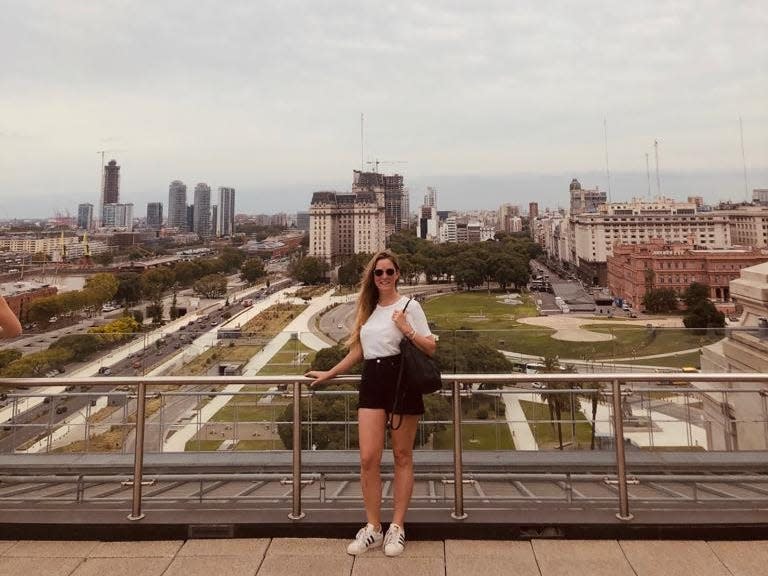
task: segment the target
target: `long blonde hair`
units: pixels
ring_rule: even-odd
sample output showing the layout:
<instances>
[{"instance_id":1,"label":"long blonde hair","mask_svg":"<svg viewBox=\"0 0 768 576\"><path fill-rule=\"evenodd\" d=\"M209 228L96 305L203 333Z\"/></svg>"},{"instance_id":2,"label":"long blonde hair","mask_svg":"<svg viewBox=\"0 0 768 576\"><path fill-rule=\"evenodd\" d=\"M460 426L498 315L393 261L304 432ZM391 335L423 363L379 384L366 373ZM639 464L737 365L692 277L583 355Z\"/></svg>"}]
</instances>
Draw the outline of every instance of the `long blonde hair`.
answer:
<instances>
[{"instance_id":1,"label":"long blonde hair","mask_svg":"<svg viewBox=\"0 0 768 576\"><path fill-rule=\"evenodd\" d=\"M350 336L346 342L347 347L350 348L360 343L360 330L362 326L372 314L377 305L379 295L374 279L374 270L377 264L380 260L389 259L398 273L400 272L400 266L396 254L388 250L383 250L374 255L366 266L363 272L359 283L360 289L356 309L356 317L354 327Z\"/></svg>"}]
</instances>

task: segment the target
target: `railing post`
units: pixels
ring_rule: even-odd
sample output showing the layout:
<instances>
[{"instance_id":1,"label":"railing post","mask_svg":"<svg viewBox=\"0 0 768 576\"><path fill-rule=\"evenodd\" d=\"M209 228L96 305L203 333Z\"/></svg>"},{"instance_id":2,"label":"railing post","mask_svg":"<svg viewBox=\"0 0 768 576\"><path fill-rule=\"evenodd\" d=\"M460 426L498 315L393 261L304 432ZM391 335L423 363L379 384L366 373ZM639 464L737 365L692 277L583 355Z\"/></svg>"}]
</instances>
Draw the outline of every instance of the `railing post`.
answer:
<instances>
[{"instance_id":1,"label":"railing post","mask_svg":"<svg viewBox=\"0 0 768 576\"><path fill-rule=\"evenodd\" d=\"M145 517L142 511L143 466L144 450L144 438L146 415L146 384L143 380L138 383L137 404L135 438L133 490L132 507L132 511L128 518L130 520L140 520Z\"/></svg>"},{"instance_id":2,"label":"railing post","mask_svg":"<svg viewBox=\"0 0 768 576\"><path fill-rule=\"evenodd\" d=\"M302 488L301 473L301 426L302 422L301 415L301 382L297 381L293 383L293 423L292 446L292 512L287 516L293 520L297 520L302 519L305 515L301 510L301 492Z\"/></svg>"},{"instance_id":3,"label":"railing post","mask_svg":"<svg viewBox=\"0 0 768 576\"><path fill-rule=\"evenodd\" d=\"M629 511L627 480L623 426L621 387L619 380L612 380L613 413L616 456L620 511L616 515L617 518L624 521L629 521L633 519L633 515Z\"/></svg>"},{"instance_id":4,"label":"railing post","mask_svg":"<svg viewBox=\"0 0 768 576\"><path fill-rule=\"evenodd\" d=\"M461 385L458 381L454 380L453 385L453 422L454 440L453 445L454 467L454 510L451 514L452 518L459 520L467 518L468 515L464 512L463 489L462 437L461 426L461 398L460 389Z\"/></svg>"}]
</instances>

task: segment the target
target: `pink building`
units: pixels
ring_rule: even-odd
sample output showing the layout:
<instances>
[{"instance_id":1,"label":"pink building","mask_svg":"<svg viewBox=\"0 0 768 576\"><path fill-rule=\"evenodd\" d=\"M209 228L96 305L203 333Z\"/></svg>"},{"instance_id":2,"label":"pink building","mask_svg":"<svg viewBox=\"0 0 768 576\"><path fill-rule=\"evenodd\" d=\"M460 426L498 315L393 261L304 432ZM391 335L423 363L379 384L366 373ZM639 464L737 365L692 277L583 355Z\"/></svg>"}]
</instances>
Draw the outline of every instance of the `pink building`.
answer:
<instances>
[{"instance_id":1,"label":"pink building","mask_svg":"<svg viewBox=\"0 0 768 576\"><path fill-rule=\"evenodd\" d=\"M752 248L698 249L690 243L670 243L658 238L644 244L622 244L613 247L613 255L607 258L607 269L609 290L613 296L622 299L638 309L642 308L643 297L647 289L670 288L682 293L692 282L707 284L711 287L710 298L716 302L730 302L729 281L739 278L740 269L768 261L768 251Z\"/></svg>"}]
</instances>

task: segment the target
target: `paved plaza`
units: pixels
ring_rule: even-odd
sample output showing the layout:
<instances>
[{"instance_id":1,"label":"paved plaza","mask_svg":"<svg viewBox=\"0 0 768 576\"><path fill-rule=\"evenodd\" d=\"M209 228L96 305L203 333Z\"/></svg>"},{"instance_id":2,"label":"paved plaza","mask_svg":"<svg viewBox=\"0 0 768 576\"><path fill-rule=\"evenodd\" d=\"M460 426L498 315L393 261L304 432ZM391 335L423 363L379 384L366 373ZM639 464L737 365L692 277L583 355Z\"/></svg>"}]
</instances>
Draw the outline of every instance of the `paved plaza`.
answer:
<instances>
[{"instance_id":1,"label":"paved plaza","mask_svg":"<svg viewBox=\"0 0 768 576\"><path fill-rule=\"evenodd\" d=\"M395 574L427 576L625 576L755 576L768 575L768 541L636 541L590 540L475 541L459 540L409 542L403 557L386 558L380 548L355 559L345 553L346 540L276 538L272 539L240 539L130 542L60 541L0 541L0 576L207 576L284 575L341 576L346 575L373 576Z\"/></svg>"}]
</instances>

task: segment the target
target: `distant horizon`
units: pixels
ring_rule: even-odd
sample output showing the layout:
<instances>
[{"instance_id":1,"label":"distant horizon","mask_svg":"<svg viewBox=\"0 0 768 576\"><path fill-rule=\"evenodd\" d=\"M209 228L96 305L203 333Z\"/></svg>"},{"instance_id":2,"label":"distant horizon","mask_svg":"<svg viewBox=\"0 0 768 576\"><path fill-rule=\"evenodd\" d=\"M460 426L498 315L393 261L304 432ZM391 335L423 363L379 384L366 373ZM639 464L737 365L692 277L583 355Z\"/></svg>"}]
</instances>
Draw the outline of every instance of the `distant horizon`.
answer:
<instances>
[{"instance_id":1,"label":"distant horizon","mask_svg":"<svg viewBox=\"0 0 768 576\"><path fill-rule=\"evenodd\" d=\"M416 212L422 201L428 185L438 190L438 210L494 210L503 204L518 204L525 213L530 202L538 202L540 211L567 208L569 204L569 184L574 177L587 189L597 188L608 193L607 177L604 171L564 171L555 173L477 174L462 174L409 177L406 170L378 170L383 173L402 173L410 196L411 212ZM768 189L768 168L749 175L747 195L745 199L743 171L726 171L661 173L661 196L684 202L690 196L701 196L710 206L729 201L734 202L751 201L753 189ZM353 167L346 182L338 181L315 185L297 183L293 186L278 185L268 188L261 187L244 191L231 183L220 185L234 187L236 192L235 212L239 214L270 214L304 212L309 210L312 193L318 191L348 192L351 188ZM98 206L98 198L71 200L67 202L57 193L43 199L42 204L52 206L52 213L45 215L31 215L22 207L0 206L0 217L4 220L44 219L55 217L56 210L76 217L78 203L89 203ZM616 202L648 197L648 182L646 173L634 172L611 172L610 201ZM168 191L158 194L146 193L142 195L126 192L121 184L120 203L134 203L134 217L145 217L147 203L161 201L166 212ZM176 177L171 180L180 180L188 186L188 204L192 204L194 187L198 182ZM211 205L216 204L219 185L200 179L210 185L212 192ZM651 173L651 198L657 197L655 173ZM124 173L121 164L121 180Z\"/></svg>"}]
</instances>

